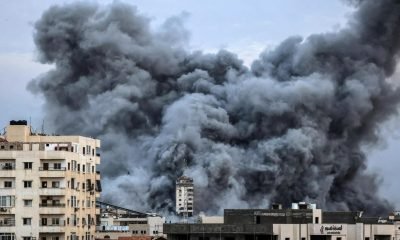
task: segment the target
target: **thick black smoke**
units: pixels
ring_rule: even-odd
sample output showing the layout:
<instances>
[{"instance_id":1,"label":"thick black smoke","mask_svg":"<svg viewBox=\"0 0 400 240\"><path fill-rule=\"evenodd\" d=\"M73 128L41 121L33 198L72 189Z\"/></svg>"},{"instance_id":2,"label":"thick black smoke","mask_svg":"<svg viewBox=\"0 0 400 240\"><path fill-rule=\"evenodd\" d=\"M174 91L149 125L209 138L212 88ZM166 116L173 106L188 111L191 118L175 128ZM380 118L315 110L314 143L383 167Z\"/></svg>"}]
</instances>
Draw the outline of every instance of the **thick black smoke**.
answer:
<instances>
[{"instance_id":1,"label":"thick black smoke","mask_svg":"<svg viewBox=\"0 0 400 240\"><path fill-rule=\"evenodd\" d=\"M358 9L346 28L338 32L314 35L304 39L297 37L289 38L274 50L263 52L249 70L236 55L226 51L215 54L185 51L188 35L178 18L171 18L158 30L151 30L148 19L139 15L135 8L121 3L115 3L106 7L81 3L49 8L36 24L35 40L42 62L54 64L54 69L30 83L29 88L45 96L47 116L58 133L83 134L100 138L103 144L102 171L104 189L103 198L114 203L137 209L173 210L175 179L184 173L194 178L196 189L196 209L214 214L224 208L266 207L271 202L289 203L303 200L315 202L325 209L340 210L364 210L371 213L381 213L390 209L390 204L378 196L376 176L366 173L366 157L360 147L375 143L378 139L379 125L397 112L400 94L386 79L394 73L400 40L400 5L397 0L359 0L353 2Z\"/></svg>"}]
</instances>

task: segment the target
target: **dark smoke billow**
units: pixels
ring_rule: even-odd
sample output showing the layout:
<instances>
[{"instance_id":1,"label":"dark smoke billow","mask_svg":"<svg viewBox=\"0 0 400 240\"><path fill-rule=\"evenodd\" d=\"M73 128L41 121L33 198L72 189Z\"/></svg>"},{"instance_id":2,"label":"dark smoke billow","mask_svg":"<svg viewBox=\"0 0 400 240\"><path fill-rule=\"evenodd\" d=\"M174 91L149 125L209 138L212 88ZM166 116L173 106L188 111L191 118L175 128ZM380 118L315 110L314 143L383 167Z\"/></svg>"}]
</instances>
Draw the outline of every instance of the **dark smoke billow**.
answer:
<instances>
[{"instance_id":1,"label":"dark smoke billow","mask_svg":"<svg viewBox=\"0 0 400 240\"><path fill-rule=\"evenodd\" d=\"M377 141L380 124L396 113L400 94L387 80L395 70L400 40L400 4L395 0L352 1L358 9L346 28L337 32L315 35L306 38L292 37L280 44L275 50L262 53L249 69L232 53L223 50L214 55L185 51L188 35L178 18L171 18L158 30L151 30L148 19L139 15L134 7L117 2L105 7L83 3L51 7L36 24L35 39L41 62L54 64L54 69L32 81L29 86L32 91L44 95L47 115L57 132L68 134L84 134L102 139L102 171L104 188L103 200L140 210L172 211L173 207L175 179L184 173L194 178L196 187L196 209L211 213L219 212L224 208L266 207L271 202L289 203L303 200L315 202L321 207L333 210L364 210L370 213L383 213L393 206L377 195L377 177L366 172L366 157L361 148ZM185 171L185 160L189 166Z\"/></svg>"}]
</instances>

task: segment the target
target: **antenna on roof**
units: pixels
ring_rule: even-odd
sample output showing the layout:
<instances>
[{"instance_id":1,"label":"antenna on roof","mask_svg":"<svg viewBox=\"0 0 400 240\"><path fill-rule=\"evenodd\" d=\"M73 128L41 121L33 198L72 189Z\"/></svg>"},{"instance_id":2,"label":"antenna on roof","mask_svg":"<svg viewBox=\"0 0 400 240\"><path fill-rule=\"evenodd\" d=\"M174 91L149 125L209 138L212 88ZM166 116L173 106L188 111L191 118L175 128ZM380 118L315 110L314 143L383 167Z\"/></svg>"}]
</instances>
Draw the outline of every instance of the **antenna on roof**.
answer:
<instances>
[{"instance_id":1,"label":"antenna on roof","mask_svg":"<svg viewBox=\"0 0 400 240\"><path fill-rule=\"evenodd\" d=\"M41 133L44 134L45 133L44 130L44 118L42 121Z\"/></svg>"}]
</instances>

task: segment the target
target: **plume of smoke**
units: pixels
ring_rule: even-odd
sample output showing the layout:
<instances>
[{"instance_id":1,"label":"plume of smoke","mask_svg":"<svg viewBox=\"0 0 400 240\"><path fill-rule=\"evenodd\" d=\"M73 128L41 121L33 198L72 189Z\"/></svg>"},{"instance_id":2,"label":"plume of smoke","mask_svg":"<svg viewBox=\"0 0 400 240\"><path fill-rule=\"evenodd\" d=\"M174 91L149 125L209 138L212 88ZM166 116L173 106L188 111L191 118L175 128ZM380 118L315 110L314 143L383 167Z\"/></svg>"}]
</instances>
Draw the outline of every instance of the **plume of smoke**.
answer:
<instances>
[{"instance_id":1,"label":"plume of smoke","mask_svg":"<svg viewBox=\"0 0 400 240\"><path fill-rule=\"evenodd\" d=\"M378 126L396 112L400 94L385 80L394 72L400 40L400 4L395 0L364 0L355 2L358 8L347 28L338 32L314 35L305 39L298 37L289 38L274 50L262 53L249 70L235 54L225 51L214 54L185 51L188 34L177 17L170 19L158 30L150 29L149 20L138 14L135 8L121 3L114 3L106 7L83 3L51 7L37 23L34 37L42 62L55 64L54 69L30 83L29 89L44 96L46 100L45 110L56 131L67 134L83 134L100 138L103 144L101 168L104 186L103 199L140 210L172 211L174 206L174 186L176 178L183 174L194 177L196 189L196 210L212 213L220 212L224 208L247 207L264 207L273 202L279 202L287 205L294 201L309 200L331 210L364 210L372 214L390 209L391 205L377 195L377 177L366 172L366 157L360 148L365 144L372 144L378 140ZM184 169L184 160L188 161L188 168Z\"/></svg>"}]
</instances>

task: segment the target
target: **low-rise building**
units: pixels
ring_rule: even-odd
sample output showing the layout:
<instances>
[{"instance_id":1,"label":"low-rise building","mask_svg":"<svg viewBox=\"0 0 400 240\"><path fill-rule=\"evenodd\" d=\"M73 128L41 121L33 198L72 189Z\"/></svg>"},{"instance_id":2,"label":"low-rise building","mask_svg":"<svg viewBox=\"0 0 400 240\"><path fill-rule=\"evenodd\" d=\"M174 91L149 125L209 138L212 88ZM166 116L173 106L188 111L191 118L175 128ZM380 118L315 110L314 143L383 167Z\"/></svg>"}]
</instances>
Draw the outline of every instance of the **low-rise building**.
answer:
<instances>
[{"instance_id":1,"label":"low-rise building","mask_svg":"<svg viewBox=\"0 0 400 240\"><path fill-rule=\"evenodd\" d=\"M148 239L146 238L155 239L166 236L163 233L163 225L165 221L165 218L153 213L144 213L98 201L97 204L100 210L100 224L96 228L96 239L120 239L121 237L133 239Z\"/></svg>"},{"instance_id":2,"label":"low-rise building","mask_svg":"<svg viewBox=\"0 0 400 240\"><path fill-rule=\"evenodd\" d=\"M372 217L364 217L362 212L337 212L323 211L312 204L301 203L293 205L291 209L282 209L281 205L276 205L271 209L225 209L222 223L213 223L173 224L164 224L164 233L167 234L169 240L400 240L400 213L393 213L386 218Z\"/></svg>"}]
</instances>

